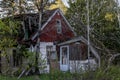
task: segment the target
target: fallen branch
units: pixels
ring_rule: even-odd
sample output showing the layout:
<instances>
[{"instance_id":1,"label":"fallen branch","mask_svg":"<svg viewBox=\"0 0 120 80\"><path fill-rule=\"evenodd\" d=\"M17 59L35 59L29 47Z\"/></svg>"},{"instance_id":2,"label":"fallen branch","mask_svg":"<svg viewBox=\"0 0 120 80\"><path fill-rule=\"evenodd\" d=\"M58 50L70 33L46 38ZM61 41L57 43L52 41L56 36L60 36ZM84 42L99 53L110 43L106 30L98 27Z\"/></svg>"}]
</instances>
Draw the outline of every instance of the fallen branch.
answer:
<instances>
[{"instance_id":1,"label":"fallen branch","mask_svg":"<svg viewBox=\"0 0 120 80\"><path fill-rule=\"evenodd\" d=\"M108 65L107 68L103 71L105 72L109 70L107 69L109 69L111 64L113 60L115 60L116 57L120 56L120 53L116 53L118 54L111 54L111 56L108 60Z\"/></svg>"}]
</instances>

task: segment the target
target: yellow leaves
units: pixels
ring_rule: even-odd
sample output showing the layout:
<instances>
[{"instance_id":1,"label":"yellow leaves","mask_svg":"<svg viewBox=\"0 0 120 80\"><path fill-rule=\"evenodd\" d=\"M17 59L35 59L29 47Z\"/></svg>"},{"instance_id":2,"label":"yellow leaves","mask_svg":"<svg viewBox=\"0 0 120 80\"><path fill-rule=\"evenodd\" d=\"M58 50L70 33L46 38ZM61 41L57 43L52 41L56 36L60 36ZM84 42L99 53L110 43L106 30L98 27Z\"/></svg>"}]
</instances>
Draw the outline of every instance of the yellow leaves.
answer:
<instances>
[{"instance_id":1,"label":"yellow leaves","mask_svg":"<svg viewBox=\"0 0 120 80\"><path fill-rule=\"evenodd\" d=\"M61 1L63 0L56 0L54 5L53 3L49 8L51 10L56 8L60 8L64 13L68 10L67 9L63 2Z\"/></svg>"},{"instance_id":2,"label":"yellow leaves","mask_svg":"<svg viewBox=\"0 0 120 80\"><path fill-rule=\"evenodd\" d=\"M14 1L13 3L12 1L12 7L16 6L15 5Z\"/></svg>"},{"instance_id":3,"label":"yellow leaves","mask_svg":"<svg viewBox=\"0 0 120 80\"><path fill-rule=\"evenodd\" d=\"M114 14L112 13L106 13L105 15L105 19L108 21L113 21L114 19Z\"/></svg>"}]
</instances>

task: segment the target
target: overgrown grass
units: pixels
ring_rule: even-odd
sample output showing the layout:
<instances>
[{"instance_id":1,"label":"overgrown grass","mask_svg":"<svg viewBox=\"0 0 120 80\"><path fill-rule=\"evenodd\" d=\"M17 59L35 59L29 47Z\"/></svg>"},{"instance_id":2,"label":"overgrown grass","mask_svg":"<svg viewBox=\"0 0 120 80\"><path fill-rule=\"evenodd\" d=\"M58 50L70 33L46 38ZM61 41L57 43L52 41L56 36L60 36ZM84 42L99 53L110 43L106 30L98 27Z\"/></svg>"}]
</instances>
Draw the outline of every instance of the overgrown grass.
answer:
<instances>
[{"instance_id":1,"label":"overgrown grass","mask_svg":"<svg viewBox=\"0 0 120 80\"><path fill-rule=\"evenodd\" d=\"M35 75L31 76L26 76L19 79L20 80L74 80L71 78L74 78L72 77L76 75L75 73L74 75L69 72L68 72L54 71L48 74ZM0 80L17 80L17 77L13 77L0 75Z\"/></svg>"},{"instance_id":2,"label":"overgrown grass","mask_svg":"<svg viewBox=\"0 0 120 80\"><path fill-rule=\"evenodd\" d=\"M106 71L103 70L105 69L99 69L95 71L87 72L83 74L79 73L74 73L66 72L56 71L58 70L54 71L52 71L50 72L52 73L39 75L35 76L37 75L30 76L26 76L19 79L20 80L120 80L120 66L112 66ZM17 80L17 77L13 77L3 76L0 75L0 80Z\"/></svg>"},{"instance_id":3,"label":"overgrown grass","mask_svg":"<svg viewBox=\"0 0 120 80\"><path fill-rule=\"evenodd\" d=\"M0 75L0 80L17 80L17 77L4 76ZM36 76L26 76L28 77L23 77L18 80L35 80Z\"/></svg>"},{"instance_id":4,"label":"overgrown grass","mask_svg":"<svg viewBox=\"0 0 120 80\"><path fill-rule=\"evenodd\" d=\"M104 69L99 69L94 72L87 72L84 74L83 75L83 80L120 80L120 66L112 66L106 70Z\"/></svg>"}]
</instances>

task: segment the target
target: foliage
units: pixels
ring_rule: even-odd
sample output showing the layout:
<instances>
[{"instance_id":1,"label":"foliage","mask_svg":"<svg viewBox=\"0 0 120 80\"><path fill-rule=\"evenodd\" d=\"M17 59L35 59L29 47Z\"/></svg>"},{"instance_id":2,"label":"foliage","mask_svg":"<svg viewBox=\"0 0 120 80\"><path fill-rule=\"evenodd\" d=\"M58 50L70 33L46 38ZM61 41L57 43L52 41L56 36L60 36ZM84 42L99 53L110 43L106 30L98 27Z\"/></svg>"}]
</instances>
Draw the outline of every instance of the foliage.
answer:
<instances>
[{"instance_id":1,"label":"foliage","mask_svg":"<svg viewBox=\"0 0 120 80\"><path fill-rule=\"evenodd\" d=\"M120 80L120 75L119 77L120 71L120 67L118 66L112 66L105 72L102 68L97 70L93 72L94 71L90 72L87 72L82 74L78 73L74 73L64 72L58 71L54 71L48 74L42 74L38 76L31 76L20 78L20 80L32 80L37 78L39 80L39 79L44 80ZM0 76L1 78L0 79L5 80L9 79L10 80L15 80L18 78L12 77Z\"/></svg>"},{"instance_id":2,"label":"foliage","mask_svg":"<svg viewBox=\"0 0 120 80\"><path fill-rule=\"evenodd\" d=\"M0 80L17 80L17 77L13 77L0 75ZM34 80L35 78L35 76L26 76L28 77L23 77L20 79L18 80Z\"/></svg>"},{"instance_id":3,"label":"foliage","mask_svg":"<svg viewBox=\"0 0 120 80\"><path fill-rule=\"evenodd\" d=\"M0 44L0 51L1 49L4 53L7 48L11 48L15 46L16 44L17 46L17 40L16 39L18 35L19 26L19 22L13 21L8 19L7 21L7 19L4 21L0 20L0 39L1 37Z\"/></svg>"},{"instance_id":4,"label":"foliage","mask_svg":"<svg viewBox=\"0 0 120 80\"><path fill-rule=\"evenodd\" d=\"M19 22L13 20L9 18L10 19L6 18L2 20L0 20L0 50L2 53L0 56L6 59L6 61L5 61L7 66L10 66L10 58L9 58L12 54L11 55L11 50L18 45L17 41L19 26ZM10 71L10 67L5 67L7 68L5 72L5 75L7 73L8 75L9 73L6 72L9 71ZM11 72L12 74L12 71Z\"/></svg>"},{"instance_id":5,"label":"foliage","mask_svg":"<svg viewBox=\"0 0 120 80\"><path fill-rule=\"evenodd\" d=\"M29 69L33 67L34 68L38 67L38 69L42 72L40 73L44 72L45 67L46 69L46 63L47 65L46 61L45 57L44 59L43 56L40 52L39 55L38 60L37 58L38 62L38 64L36 64L36 55L37 57L38 55L35 54L37 53L35 52L28 51L24 53L24 56L26 56L27 64L27 68Z\"/></svg>"},{"instance_id":6,"label":"foliage","mask_svg":"<svg viewBox=\"0 0 120 80\"><path fill-rule=\"evenodd\" d=\"M62 1L63 0L55 0L55 4L51 4L49 8L51 11L51 9L60 8L65 14L67 10L67 8Z\"/></svg>"},{"instance_id":7,"label":"foliage","mask_svg":"<svg viewBox=\"0 0 120 80\"><path fill-rule=\"evenodd\" d=\"M35 13L41 11L39 10L43 10L41 9L47 6L50 6L51 3L53 3L48 0L28 0L30 1L26 0L4 0L0 2L2 3L1 6L4 10L3 12L6 12L6 14L2 14L8 16L19 14L26 13Z\"/></svg>"},{"instance_id":8,"label":"foliage","mask_svg":"<svg viewBox=\"0 0 120 80\"><path fill-rule=\"evenodd\" d=\"M25 11L25 7L26 7L28 6L24 4L26 4L25 0L16 1L14 0L4 0L2 1L1 1L3 9L4 8L6 8L5 12L6 10L7 14L6 12L7 16L9 15L12 15L20 13L24 13ZM24 7L24 5L25 5L25 6Z\"/></svg>"},{"instance_id":9,"label":"foliage","mask_svg":"<svg viewBox=\"0 0 120 80\"><path fill-rule=\"evenodd\" d=\"M86 80L119 80L120 79L119 72L120 74L120 70L119 66L112 66L106 71L102 68L99 69L94 72L88 72L84 74L83 73L83 78Z\"/></svg>"},{"instance_id":10,"label":"foliage","mask_svg":"<svg viewBox=\"0 0 120 80\"><path fill-rule=\"evenodd\" d=\"M120 41L119 33L120 29L118 29L117 12L117 2L116 4L114 0L91 0L93 1L89 1L89 9L90 13L89 11L90 27L90 39L95 45L96 46L100 48L98 49L104 50L106 48L111 50L112 51L116 52L120 52L119 47L120 49L119 44L120 46L119 39ZM70 2L70 7L67 12L66 15L67 18L70 23L74 28L78 35L83 35L85 38L87 35L87 26L85 25L87 25L86 21L87 23L87 18L86 1L84 0L76 0L76 2Z\"/></svg>"},{"instance_id":11,"label":"foliage","mask_svg":"<svg viewBox=\"0 0 120 80\"><path fill-rule=\"evenodd\" d=\"M28 63L28 68L30 68L34 66L36 66L35 63L35 52L26 51L28 52L24 55L26 55L27 65Z\"/></svg>"}]
</instances>

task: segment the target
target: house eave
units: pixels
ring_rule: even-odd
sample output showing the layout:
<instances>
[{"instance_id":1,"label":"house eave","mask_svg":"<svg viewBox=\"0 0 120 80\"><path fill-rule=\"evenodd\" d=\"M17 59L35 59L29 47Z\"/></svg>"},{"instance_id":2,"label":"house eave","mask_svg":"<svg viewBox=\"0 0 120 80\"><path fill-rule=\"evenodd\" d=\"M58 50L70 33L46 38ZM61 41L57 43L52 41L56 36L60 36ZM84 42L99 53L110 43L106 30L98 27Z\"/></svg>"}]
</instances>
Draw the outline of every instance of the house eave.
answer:
<instances>
[{"instance_id":1,"label":"house eave","mask_svg":"<svg viewBox=\"0 0 120 80\"><path fill-rule=\"evenodd\" d=\"M58 46L64 45L72 43L79 41L83 42L87 44L87 41L84 37L80 36L78 37L76 37L72 39L58 44Z\"/></svg>"}]
</instances>

